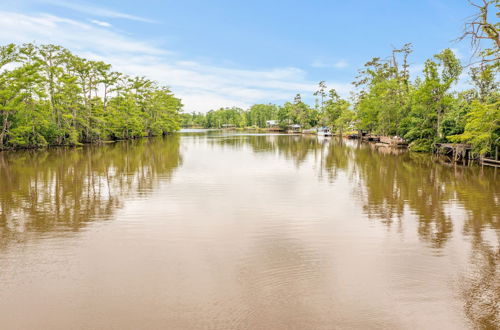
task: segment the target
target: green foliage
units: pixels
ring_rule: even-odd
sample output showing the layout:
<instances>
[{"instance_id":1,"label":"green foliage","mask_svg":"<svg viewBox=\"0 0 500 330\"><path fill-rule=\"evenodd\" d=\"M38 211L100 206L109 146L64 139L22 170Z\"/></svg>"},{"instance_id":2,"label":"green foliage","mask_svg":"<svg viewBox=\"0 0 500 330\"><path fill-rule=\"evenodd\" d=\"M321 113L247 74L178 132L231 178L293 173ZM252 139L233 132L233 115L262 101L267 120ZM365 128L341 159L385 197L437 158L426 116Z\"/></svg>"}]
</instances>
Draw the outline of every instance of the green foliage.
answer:
<instances>
[{"instance_id":1,"label":"green foliage","mask_svg":"<svg viewBox=\"0 0 500 330\"><path fill-rule=\"evenodd\" d=\"M283 105L283 109L279 118L281 126L285 127L291 124L299 124L303 128L308 128L316 126L318 123L318 112L303 102L300 94L297 94L295 97L293 102L287 102Z\"/></svg>"},{"instance_id":2,"label":"green foliage","mask_svg":"<svg viewBox=\"0 0 500 330\"><path fill-rule=\"evenodd\" d=\"M349 109L348 104L347 102L341 109L341 112L337 119L334 122L334 126L336 130L340 132L341 136L344 131L345 131L352 128L352 126L355 120L355 113Z\"/></svg>"},{"instance_id":3,"label":"green foliage","mask_svg":"<svg viewBox=\"0 0 500 330\"><path fill-rule=\"evenodd\" d=\"M26 44L19 46L11 44L0 47L0 149L13 148L32 148L50 145L63 145L74 146L82 143L113 139L124 139L165 134L179 129L181 103L168 89L142 77L133 78L111 71L111 65L102 62L83 59L56 45L40 45ZM11 69L5 69L8 64Z\"/></svg>"},{"instance_id":4,"label":"green foliage","mask_svg":"<svg viewBox=\"0 0 500 330\"><path fill-rule=\"evenodd\" d=\"M432 141L426 138L417 138L412 141L409 146L412 151L417 152L430 152L432 149Z\"/></svg>"},{"instance_id":5,"label":"green foliage","mask_svg":"<svg viewBox=\"0 0 500 330\"><path fill-rule=\"evenodd\" d=\"M389 135L402 134L400 125L405 116L407 116L410 97L410 89L408 57L411 53L411 44L406 44L400 49L394 49L391 60L383 61L379 58L374 58L370 61L366 63L364 69L360 71L358 79L354 84L362 89L358 94L356 98L356 111L358 118L358 128L380 134Z\"/></svg>"},{"instance_id":6,"label":"green foliage","mask_svg":"<svg viewBox=\"0 0 500 330\"><path fill-rule=\"evenodd\" d=\"M367 63L354 84L362 89L355 95L355 110L357 117L357 128L384 135L400 135L410 143L410 150L420 152L430 152L435 142L462 142L472 144L476 153L485 154L493 150L498 133L498 117L500 111L498 105L498 85L496 77L497 70L495 64L490 65L483 63L470 69L470 77L476 88L458 93L451 90L462 72L460 61L450 49L445 50L426 61L423 73L423 79L410 80L407 58L411 50L409 45L405 45L402 49L393 51L392 59L385 61L375 58ZM403 56L403 65L398 67L398 56Z\"/></svg>"},{"instance_id":7,"label":"green foliage","mask_svg":"<svg viewBox=\"0 0 500 330\"><path fill-rule=\"evenodd\" d=\"M221 108L217 110L212 110L203 115L202 113L182 114L182 123L183 127L200 126L207 128L213 128L236 127L240 128L247 127L256 127L263 128L267 127L267 121L276 120L283 129L292 124L299 124L304 128L308 128L316 126L319 121L319 114L317 110L310 107L302 101L298 93L293 102L286 102L283 106L279 107L273 104L256 104L252 106L246 111L240 108L235 107L229 108Z\"/></svg>"},{"instance_id":8,"label":"green foliage","mask_svg":"<svg viewBox=\"0 0 500 330\"><path fill-rule=\"evenodd\" d=\"M247 119L246 126L254 126L262 128L266 126L266 122L270 120L277 120L278 110L277 106L272 104L258 104L251 106L247 113Z\"/></svg>"},{"instance_id":9,"label":"green foliage","mask_svg":"<svg viewBox=\"0 0 500 330\"><path fill-rule=\"evenodd\" d=\"M448 136L449 140L453 142L460 142L472 144L475 152L481 155L484 155L493 150L493 148L498 142L500 135L500 101L490 104L484 104L478 100L474 100L471 106L471 110L467 115L467 122L464 133L456 135Z\"/></svg>"},{"instance_id":10,"label":"green foliage","mask_svg":"<svg viewBox=\"0 0 500 330\"><path fill-rule=\"evenodd\" d=\"M241 108L233 107L231 108L222 108L215 110L209 111L206 115L205 124L205 128L215 128L234 127L238 127L240 128L245 127L246 120L244 112Z\"/></svg>"},{"instance_id":11,"label":"green foliage","mask_svg":"<svg viewBox=\"0 0 500 330\"><path fill-rule=\"evenodd\" d=\"M193 113L184 113L180 114L180 126L183 127L205 127L206 125L206 121L205 114L201 113L191 112Z\"/></svg>"}]
</instances>

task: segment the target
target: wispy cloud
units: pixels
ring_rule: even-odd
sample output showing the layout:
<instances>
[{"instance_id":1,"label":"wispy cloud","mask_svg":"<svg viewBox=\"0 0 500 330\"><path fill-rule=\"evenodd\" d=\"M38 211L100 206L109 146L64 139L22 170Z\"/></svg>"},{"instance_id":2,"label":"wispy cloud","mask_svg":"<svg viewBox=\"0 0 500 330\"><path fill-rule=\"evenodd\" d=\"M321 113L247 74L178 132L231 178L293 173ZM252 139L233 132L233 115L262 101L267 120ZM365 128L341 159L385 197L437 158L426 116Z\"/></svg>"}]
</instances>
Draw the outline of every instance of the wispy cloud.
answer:
<instances>
[{"instance_id":1,"label":"wispy cloud","mask_svg":"<svg viewBox=\"0 0 500 330\"><path fill-rule=\"evenodd\" d=\"M345 68L349 66L349 64L346 60L342 59L332 63L325 62L321 60L316 60L311 63L311 66L317 68L339 68L337 69Z\"/></svg>"},{"instance_id":2,"label":"wispy cloud","mask_svg":"<svg viewBox=\"0 0 500 330\"><path fill-rule=\"evenodd\" d=\"M30 42L59 44L85 57L102 60L113 65L112 69L132 75L142 75L169 86L183 101L186 111L205 111L219 107L234 106L247 107L251 104L265 102L275 102L279 103L292 99L297 92L306 96L312 94L316 88L317 83L309 80L305 71L295 67L273 68L262 70L251 70L228 68L222 66L202 63L185 58L179 54L166 50L151 42L136 39L109 28L104 24L93 22L85 22L47 14L22 14L14 12L0 11L0 30L4 32L0 36L0 43L16 42L17 43ZM329 87L334 88L347 97L352 85L335 82L327 82Z\"/></svg>"},{"instance_id":3,"label":"wispy cloud","mask_svg":"<svg viewBox=\"0 0 500 330\"><path fill-rule=\"evenodd\" d=\"M89 4L77 3L69 1L53 0L42 0L42 2L53 5L69 9L90 15L95 16L109 18L113 18L124 19L142 22L149 23L157 23L157 21L147 18L141 17L134 15L121 12L101 7L97 7Z\"/></svg>"},{"instance_id":4,"label":"wispy cloud","mask_svg":"<svg viewBox=\"0 0 500 330\"><path fill-rule=\"evenodd\" d=\"M96 25L104 27L110 27L113 26L109 23L104 21L94 20L90 20L90 22Z\"/></svg>"},{"instance_id":5,"label":"wispy cloud","mask_svg":"<svg viewBox=\"0 0 500 330\"><path fill-rule=\"evenodd\" d=\"M79 51L86 50L95 50L101 52L109 51L114 52L163 55L167 52L149 43L142 41L132 40L128 37L96 25L62 17L48 14L24 14L6 11L0 11L0 30L3 32L0 36L1 42L32 42L61 44L73 50Z\"/></svg>"}]
</instances>

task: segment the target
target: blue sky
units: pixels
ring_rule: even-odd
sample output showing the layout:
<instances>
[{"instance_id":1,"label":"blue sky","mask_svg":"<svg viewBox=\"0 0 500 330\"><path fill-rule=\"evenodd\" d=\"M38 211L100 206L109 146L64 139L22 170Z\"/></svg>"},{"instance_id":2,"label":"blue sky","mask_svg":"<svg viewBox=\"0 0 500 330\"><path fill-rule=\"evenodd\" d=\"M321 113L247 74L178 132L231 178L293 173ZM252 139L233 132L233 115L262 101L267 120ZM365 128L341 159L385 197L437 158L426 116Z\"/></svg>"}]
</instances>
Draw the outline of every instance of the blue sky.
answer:
<instances>
[{"instance_id":1,"label":"blue sky","mask_svg":"<svg viewBox=\"0 0 500 330\"><path fill-rule=\"evenodd\" d=\"M452 48L463 61L468 61L470 54L469 44L453 42L462 32L464 20L475 12L466 0L369 0L253 1L195 1L191 0L163 1L123 1L3 0L0 4L0 43L28 42L61 44L80 55L112 63L114 69L132 75L144 75L168 86L183 99L186 111L204 111L223 106L237 106L246 107L254 103L282 103L300 92L309 103L314 103L312 94L319 80L324 80L346 97L353 88L351 82L365 62L376 56L387 57L393 47L398 47L407 42L413 43L414 52L410 59L415 72L420 71L425 60L445 48Z\"/></svg>"}]
</instances>

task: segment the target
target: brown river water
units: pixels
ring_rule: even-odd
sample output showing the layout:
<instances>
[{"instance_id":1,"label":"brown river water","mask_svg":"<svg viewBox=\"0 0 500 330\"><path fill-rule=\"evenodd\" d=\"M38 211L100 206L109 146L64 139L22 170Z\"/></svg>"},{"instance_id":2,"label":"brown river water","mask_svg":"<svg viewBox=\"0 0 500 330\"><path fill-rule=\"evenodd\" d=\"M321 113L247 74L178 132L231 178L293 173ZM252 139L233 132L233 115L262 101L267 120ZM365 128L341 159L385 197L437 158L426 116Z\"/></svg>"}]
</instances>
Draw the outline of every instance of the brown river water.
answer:
<instances>
[{"instance_id":1,"label":"brown river water","mask_svg":"<svg viewBox=\"0 0 500 330\"><path fill-rule=\"evenodd\" d=\"M500 168L449 165L430 155L415 154L336 138L192 130L171 136L70 149L6 152L0 153L0 329L398 329L494 329L499 324L500 278Z\"/></svg>"}]
</instances>

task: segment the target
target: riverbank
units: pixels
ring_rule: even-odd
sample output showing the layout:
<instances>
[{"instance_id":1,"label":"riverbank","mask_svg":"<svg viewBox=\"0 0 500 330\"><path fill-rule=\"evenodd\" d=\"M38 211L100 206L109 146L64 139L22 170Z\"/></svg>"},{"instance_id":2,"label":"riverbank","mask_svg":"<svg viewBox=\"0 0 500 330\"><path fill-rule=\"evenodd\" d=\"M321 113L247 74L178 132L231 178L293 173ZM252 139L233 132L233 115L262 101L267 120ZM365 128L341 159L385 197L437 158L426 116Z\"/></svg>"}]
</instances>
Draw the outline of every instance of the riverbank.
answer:
<instances>
[{"instance_id":1,"label":"riverbank","mask_svg":"<svg viewBox=\"0 0 500 330\"><path fill-rule=\"evenodd\" d=\"M61 145L63 144L43 145L22 146L10 147L6 147L0 148L0 152L14 151L31 150L39 150L57 148L77 148L82 147L88 145L104 145L109 144L126 141L145 139L154 138L171 135L181 131L179 130L171 132L168 132L158 135L133 136L126 139L99 140L95 141L85 142L80 142L73 144L69 144Z\"/></svg>"},{"instance_id":2,"label":"riverbank","mask_svg":"<svg viewBox=\"0 0 500 330\"><path fill-rule=\"evenodd\" d=\"M53 145L26 147L8 148L0 149L0 153L10 151L12 152L26 150L37 150L63 148L75 149L90 145L107 145L127 141L155 138L180 133L201 133L207 131L244 132L261 133L264 135L267 133L278 133L282 134L309 137L314 136L318 133L308 130L295 131L291 132L282 129L270 128L249 127L241 128L235 127L218 129L214 128L207 129L202 127L190 127L167 133L160 135L146 136L138 136L125 139L102 140L83 143L79 143L74 145ZM371 144L375 148L384 153L397 154L401 154L398 150L405 150L412 151L406 142L400 138L374 135L360 135L353 131L347 131L341 135L336 133L331 136L320 136L323 138L341 137L345 139L358 140L363 143ZM455 163L461 165L468 165L472 163L488 166L500 167L500 162L496 159L481 157L471 157L467 153L468 157L456 156L460 153L452 153L442 152L442 148L431 152L425 152L422 154L438 154L451 163ZM450 143L446 145L449 148Z\"/></svg>"}]
</instances>

